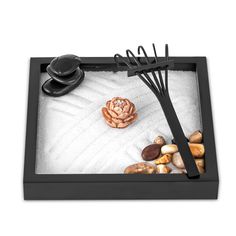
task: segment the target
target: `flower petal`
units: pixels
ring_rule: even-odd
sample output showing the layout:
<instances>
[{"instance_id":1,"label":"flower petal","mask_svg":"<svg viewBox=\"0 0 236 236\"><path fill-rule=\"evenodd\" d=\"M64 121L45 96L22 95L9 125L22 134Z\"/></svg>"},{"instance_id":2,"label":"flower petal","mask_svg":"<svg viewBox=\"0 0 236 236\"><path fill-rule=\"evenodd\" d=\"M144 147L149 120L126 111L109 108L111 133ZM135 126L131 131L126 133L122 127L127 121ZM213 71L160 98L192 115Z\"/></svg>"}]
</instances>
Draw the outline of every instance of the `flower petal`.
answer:
<instances>
[{"instance_id":1,"label":"flower petal","mask_svg":"<svg viewBox=\"0 0 236 236\"><path fill-rule=\"evenodd\" d=\"M108 112L107 108L105 107L102 108L102 113L105 119L108 120L106 119L111 120L111 118L112 118Z\"/></svg>"},{"instance_id":2,"label":"flower petal","mask_svg":"<svg viewBox=\"0 0 236 236\"><path fill-rule=\"evenodd\" d=\"M118 115L122 113L122 109L119 107L114 107L114 109L113 109Z\"/></svg>"},{"instance_id":3,"label":"flower petal","mask_svg":"<svg viewBox=\"0 0 236 236\"><path fill-rule=\"evenodd\" d=\"M107 110L108 112L111 116L112 117L117 118L118 115L113 111L111 110Z\"/></svg>"},{"instance_id":4,"label":"flower petal","mask_svg":"<svg viewBox=\"0 0 236 236\"><path fill-rule=\"evenodd\" d=\"M117 124L119 124L123 122L121 119L112 118L112 121Z\"/></svg>"},{"instance_id":5,"label":"flower petal","mask_svg":"<svg viewBox=\"0 0 236 236\"><path fill-rule=\"evenodd\" d=\"M127 118L129 115L130 114L126 113L122 112L124 113L119 114L117 118L122 119L122 120Z\"/></svg>"},{"instance_id":6,"label":"flower petal","mask_svg":"<svg viewBox=\"0 0 236 236\"><path fill-rule=\"evenodd\" d=\"M127 122L123 122L125 123L121 123L117 125L117 128L125 128L126 127L131 123Z\"/></svg>"}]
</instances>

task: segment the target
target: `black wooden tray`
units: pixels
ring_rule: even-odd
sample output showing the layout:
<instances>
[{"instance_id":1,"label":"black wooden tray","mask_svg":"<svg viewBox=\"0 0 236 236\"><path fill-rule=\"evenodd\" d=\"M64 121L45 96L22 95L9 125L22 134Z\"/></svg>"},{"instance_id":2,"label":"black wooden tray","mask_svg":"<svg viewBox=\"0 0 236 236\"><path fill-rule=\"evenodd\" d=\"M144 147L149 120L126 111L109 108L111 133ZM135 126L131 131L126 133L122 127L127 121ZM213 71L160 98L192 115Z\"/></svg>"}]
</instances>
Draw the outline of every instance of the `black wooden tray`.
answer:
<instances>
[{"instance_id":1,"label":"black wooden tray","mask_svg":"<svg viewBox=\"0 0 236 236\"><path fill-rule=\"evenodd\" d=\"M170 57L175 61L174 70L192 71L196 72L198 81L201 112L202 127L204 135L205 155L205 161L206 171L197 179L188 179L186 175L181 174L143 175L105 174L35 174L36 158L37 131L38 113L38 108L40 84L40 74L46 71L47 66L53 58L31 58L30 63L28 106L24 172L24 200L35 200L74 199L216 199L218 192L218 175L216 155L211 106L206 59L205 57ZM93 58L84 57L82 60L82 68L86 71L116 71L118 70L112 57L91 57Z\"/></svg>"}]
</instances>

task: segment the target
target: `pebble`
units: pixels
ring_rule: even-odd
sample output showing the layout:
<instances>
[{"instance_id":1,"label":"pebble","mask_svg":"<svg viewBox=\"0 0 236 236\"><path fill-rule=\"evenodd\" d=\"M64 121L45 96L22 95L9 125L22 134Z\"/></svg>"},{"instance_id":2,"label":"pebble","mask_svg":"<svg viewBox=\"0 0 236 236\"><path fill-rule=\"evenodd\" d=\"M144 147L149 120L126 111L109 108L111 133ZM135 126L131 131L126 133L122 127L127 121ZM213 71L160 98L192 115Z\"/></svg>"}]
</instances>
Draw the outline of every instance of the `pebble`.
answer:
<instances>
[{"instance_id":1,"label":"pebble","mask_svg":"<svg viewBox=\"0 0 236 236\"><path fill-rule=\"evenodd\" d=\"M160 174L165 174L170 173L172 169L168 166L164 164L161 164L157 166L157 173Z\"/></svg>"},{"instance_id":2,"label":"pebble","mask_svg":"<svg viewBox=\"0 0 236 236\"><path fill-rule=\"evenodd\" d=\"M149 163L143 162L139 162L141 163L138 163L128 166L124 171L125 174L155 174L156 172L156 166L153 165Z\"/></svg>"},{"instance_id":3,"label":"pebble","mask_svg":"<svg viewBox=\"0 0 236 236\"><path fill-rule=\"evenodd\" d=\"M197 166L198 170L200 174L201 174L205 173L205 169L202 167L198 165Z\"/></svg>"},{"instance_id":4,"label":"pebble","mask_svg":"<svg viewBox=\"0 0 236 236\"><path fill-rule=\"evenodd\" d=\"M190 135L189 140L190 143L202 143L203 136L202 135L201 131L197 130L199 131L196 131Z\"/></svg>"},{"instance_id":5,"label":"pebble","mask_svg":"<svg viewBox=\"0 0 236 236\"><path fill-rule=\"evenodd\" d=\"M174 153L172 157L172 161L173 165L175 165L177 168L184 169L185 167L184 163L181 156L179 152L175 152L177 153Z\"/></svg>"},{"instance_id":6,"label":"pebble","mask_svg":"<svg viewBox=\"0 0 236 236\"><path fill-rule=\"evenodd\" d=\"M166 142L163 136L157 136L154 141L154 143L155 143L161 146L161 147L165 145L166 143Z\"/></svg>"},{"instance_id":7,"label":"pebble","mask_svg":"<svg viewBox=\"0 0 236 236\"><path fill-rule=\"evenodd\" d=\"M56 81L53 79L49 79L43 84L42 89L44 93L50 96L57 97L62 96L68 93L78 86L84 79L84 72L83 74L75 83L71 85L67 85L61 84Z\"/></svg>"},{"instance_id":8,"label":"pebble","mask_svg":"<svg viewBox=\"0 0 236 236\"><path fill-rule=\"evenodd\" d=\"M147 161L151 161L157 158L158 157L159 157L161 149L160 145L156 144L153 144L149 145L143 149L141 156L142 156L143 160Z\"/></svg>"},{"instance_id":9,"label":"pebble","mask_svg":"<svg viewBox=\"0 0 236 236\"><path fill-rule=\"evenodd\" d=\"M205 167L204 160L205 159L195 159L195 161L196 165L197 165L203 168Z\"/></svg>"},{"instance_id":10,"label":"pebble","mask_svg":"<svg viewBox=\"0 0 236 236\"><path fill-rule=\"evenodd\" d=\"M183 174L184 172L184 171L180 169L177 169L173 170L169 173L174 174Z\"/></svg>"},{"instance_id":11,"label":"pebble","mask_svg":"<svg viewBox=\"0 0 236 236\"><path fill-rule=\"evenodd\" d=\"M195 158L201 158L203 157L205 153L205 149L203 144L189 143L189 147L192 154Z\"/></svg>"},{"instance_id":12,"label":"pebble","mask_svg":"<svg viewBox=\"0 0 236 236\"><path fill-rule=\"evenodd\" d=\"M162 156L155 160L155 164L157 165L162 164L166 164L170 162L171 162L172 156L171 154L166 154Z\"/></svg>"},{"instance_id":13,"label":"pebble","mask_svg":"<svg viewBox=\"0 0 236 236\"><path fill-rule=\"evenodd\" d=\"M172 154L178 152L178 148L177 145L173 144L167 144L169 145L165 145L161 147L161 153L164 154Z\"/></svg>"},{"instance_id":14,"label":"pebble","mask_svg":"<svg viewBox=\"0 0 236 236\"><path fill-rule=\"evenodd\" d=\"M51 71L51 67L49 65L46 69L48 74L49 74L50 77L56 81L61 84L68 85L72 85L82 77L84 72L81 69L77 68L72 74L65 76L59 76L55 74Z\"/></svg>"},{"instance_id":15,"label":"pebble","mask_svg":"<svg viewBox=\"0 0 236 236\"><path fill-rule=\"evenodd\" d=\"M66 55L60 56L53 59L50 64L50 68L52 72L59 76L65 76L69 75L75 71L79 66L81 64L81 60L78 56L70 54L68 54Z\"/></svg>"}]
</instances>

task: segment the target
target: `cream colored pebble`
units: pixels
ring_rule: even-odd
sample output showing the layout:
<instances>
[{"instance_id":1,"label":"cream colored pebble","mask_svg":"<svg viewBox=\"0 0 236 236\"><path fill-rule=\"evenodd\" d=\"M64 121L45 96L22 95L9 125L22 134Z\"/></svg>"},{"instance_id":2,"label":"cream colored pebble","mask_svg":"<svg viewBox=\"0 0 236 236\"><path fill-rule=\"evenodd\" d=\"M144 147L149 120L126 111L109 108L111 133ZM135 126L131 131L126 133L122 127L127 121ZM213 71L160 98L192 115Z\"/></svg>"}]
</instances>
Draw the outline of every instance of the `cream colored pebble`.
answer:
<instances>
[{"instance_id":1,"label":"cream colored pebble","mask_svg":"<svg viewBox=\"0 0 236 236\"><path fill-rule=\"evenodd\" d=\"M154 141L154 143L159 144L157 145L163 146L167 143L166 142L163 136L157 136Z\"/></svg>"},{"instance_id":2,"label":"cream colored pebble","mask_svg":"<svg viewBox=\"0 0 236 236\"><path fill-rule=\"evenodd\" d=\"M179 152L177 152L173 154L172 160L173 166L174 164L177 168L184 169L185 167L185 166L181 156Z\"/></svg>"},{"instance_id":3,"label":"cream colored pebble","mask_svg":"<svg viewBox=\"0 0 236 236\"><path fill-rule=\"evenodd\" d=\"M160 174L166 174L170 173L172 169L168 166L164 164L161 164L157 166L157 173Z\"/></svg>"},{"instance_id":4,"label":"cream colored pebble","mask_svg":"<svg viewBox=\"0 0 236 236\"><path fill-rule=\"evenodd\" d=\"M204 160L205 159L195 159L195 161L196 165L197 165L203 168L205 167Z\"/></svg>"},{"instance_id":5,"label":"cream colored pebble","mask_svg":"<svg viewBox=\"0 0 236 236\"><path fill-rule=\"evenodd\" d=\"M167 144L169 145L165 145L161 147L161 152L163 155L166 154L173 154L177 152L178 152L178 148L177 145L173 144Z\"/></svg>"},{"instance_id":6,"label":"cream colored pebble","mask_svg":"<svg viewBox=\"0 0 236 236\"><path fill-rule=\"evenodd\" d=\"M183 174L184 172L184 171L180 169L177 169L173 170L169 173L174 174Z\"/></svg>"}]
</instances>

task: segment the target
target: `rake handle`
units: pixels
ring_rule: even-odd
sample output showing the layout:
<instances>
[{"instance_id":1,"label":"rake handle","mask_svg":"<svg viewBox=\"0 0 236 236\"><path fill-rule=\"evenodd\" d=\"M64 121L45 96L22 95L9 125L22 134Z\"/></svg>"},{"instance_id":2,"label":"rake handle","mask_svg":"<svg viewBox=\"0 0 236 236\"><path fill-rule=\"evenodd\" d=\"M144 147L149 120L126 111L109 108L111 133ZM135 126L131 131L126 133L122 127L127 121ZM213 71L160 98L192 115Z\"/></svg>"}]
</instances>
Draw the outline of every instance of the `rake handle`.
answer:
<instances>
[{"instance_id":1,"label":"rake handle","mask_svg":"<svg viewBox=\"0 0 236 236\"><path fill-rule=\"evenodd\" d=\"M188 177L191 178L199 177L199 175L200 175L193 157L190 150L189 146L187 142L182 128L170 98L168 94L163 97L159 97L158 99L161 105L166 118L174 138L179 151L183 160L187 173Z\"/></svg>"}]
</instances>

